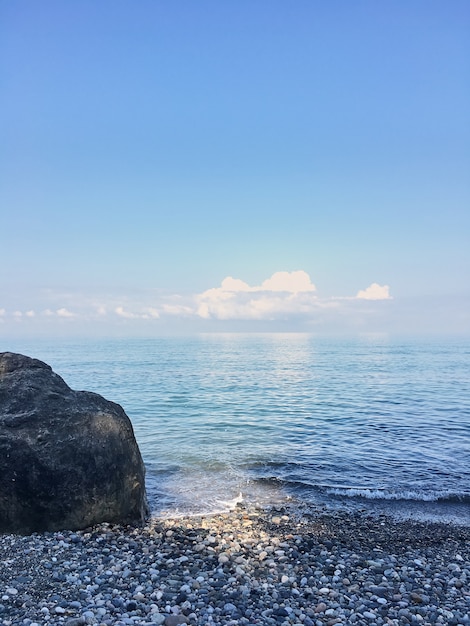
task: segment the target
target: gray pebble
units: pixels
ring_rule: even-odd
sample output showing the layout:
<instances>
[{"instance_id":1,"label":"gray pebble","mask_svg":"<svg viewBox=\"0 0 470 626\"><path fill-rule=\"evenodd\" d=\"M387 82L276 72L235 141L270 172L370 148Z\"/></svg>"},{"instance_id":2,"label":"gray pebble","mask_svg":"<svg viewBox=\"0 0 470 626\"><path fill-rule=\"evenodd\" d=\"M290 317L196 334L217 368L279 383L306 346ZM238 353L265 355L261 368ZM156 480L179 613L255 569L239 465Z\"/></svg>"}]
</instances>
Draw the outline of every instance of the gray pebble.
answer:
<instances>
[{"instance_id":1,"label":"gray pebble","mask_svg":"<svg viewBox=\"0 0 470 626\"><path fill-rule=\"evenodd\" d=\"M410 522L398 523L336 512L296 516L295 511L268 512L240 509L228 515L169 520L153 520L143 529L121 528L105 524L80 532L49 533L27 537L0 536L0 576L0 626L163 626L193 625L250 626L258 624L269 626L332 626L336 624L378 625L433 624L470 626L469 604L470 561L469 557L470 529Z\"/></svg>"}]
</instances>

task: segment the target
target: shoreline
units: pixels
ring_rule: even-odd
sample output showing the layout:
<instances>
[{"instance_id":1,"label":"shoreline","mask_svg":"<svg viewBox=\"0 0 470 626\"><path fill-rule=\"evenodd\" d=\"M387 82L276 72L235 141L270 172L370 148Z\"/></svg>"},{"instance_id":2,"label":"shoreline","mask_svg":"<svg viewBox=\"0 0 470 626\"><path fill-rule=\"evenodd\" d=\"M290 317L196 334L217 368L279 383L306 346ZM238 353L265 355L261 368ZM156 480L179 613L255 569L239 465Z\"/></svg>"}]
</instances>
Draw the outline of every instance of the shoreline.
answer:
<instances>
[{"instance_id":1,"label":"shoreline","mask_svg":"<svg viewBox=\"0 0 470 626\"><path fill-rule=\"evenodd\" d=\"M79 626L86 624L109 626L203 624L249 625L253 624L323 626L354 624L456 624L470 625L470 527L438 522L400 521L381 515L319 510L296 512L284 506L265 510L240 506L228 513L164 519L152 518L142 529L104 524L83 531L36 534L28 536L0 535L0 626L50 626L54 625Z\"/></svg>"}]
</instances>

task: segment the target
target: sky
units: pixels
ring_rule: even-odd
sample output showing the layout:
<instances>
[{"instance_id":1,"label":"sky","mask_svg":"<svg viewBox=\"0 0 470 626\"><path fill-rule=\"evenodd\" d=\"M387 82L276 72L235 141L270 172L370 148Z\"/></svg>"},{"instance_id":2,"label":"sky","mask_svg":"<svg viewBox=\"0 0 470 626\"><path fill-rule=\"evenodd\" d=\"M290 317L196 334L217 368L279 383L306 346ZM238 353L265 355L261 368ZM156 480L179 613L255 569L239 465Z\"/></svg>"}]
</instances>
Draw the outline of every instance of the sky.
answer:
<instances>
[{"instance_id":1,"label":"sky","mask_svg":"<svg viewBox=\"0 0 470 626\"><path fill-rule=\"evenodd\" d=\"M261 331L427 333L470 334L470 4L465 0L356 0L269 0L112 0L69 2L58 0L0 0L0 250L0 336L153 335L179 332Z\"/></svg>"}]
</instances>

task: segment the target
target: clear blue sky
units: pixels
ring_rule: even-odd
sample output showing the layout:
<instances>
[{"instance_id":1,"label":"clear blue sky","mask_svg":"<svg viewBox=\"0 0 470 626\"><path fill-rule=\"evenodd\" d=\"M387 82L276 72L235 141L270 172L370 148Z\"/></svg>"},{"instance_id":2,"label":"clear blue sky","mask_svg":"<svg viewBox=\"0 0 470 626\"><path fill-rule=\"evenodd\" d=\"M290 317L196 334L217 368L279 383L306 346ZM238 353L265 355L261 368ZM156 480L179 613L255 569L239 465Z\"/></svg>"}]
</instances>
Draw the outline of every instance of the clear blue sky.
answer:
<instances>
[{"instance_id":1,"label":"clear blue sky","mask_svg":"<svg viewBox=\"0 0 470 626\"><path fill-rule=\"evenodd\" d=\"M0 265L0 334L113 332L150 334L175 330L241 329L326 330L435 331L470 332L470 4L465 1L275 1L112 0L69 2L46 0L2 0L0 7L0 105L2 129L0 151L0 238L3 261ZM304 271L317 290L260 288L274 273ZM249 290L220 287L226 276L245 281ZM374 282L382 289L356 298Z\"/></svg>"}]
</instances>

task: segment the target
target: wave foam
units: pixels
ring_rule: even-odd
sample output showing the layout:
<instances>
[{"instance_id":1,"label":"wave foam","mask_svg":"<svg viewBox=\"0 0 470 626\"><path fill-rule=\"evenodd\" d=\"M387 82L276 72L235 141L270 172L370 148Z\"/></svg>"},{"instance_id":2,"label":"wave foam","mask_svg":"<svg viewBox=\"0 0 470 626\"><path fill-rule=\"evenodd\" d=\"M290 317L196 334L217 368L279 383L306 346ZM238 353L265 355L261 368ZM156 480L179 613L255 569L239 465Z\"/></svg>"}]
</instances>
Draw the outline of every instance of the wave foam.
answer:
<instances>
[{"instance_id":1,"label":"wave foam","mask_svg":"<svg viewBox=\"0 0 470 626\"><path fill-rule=\"evenodd\" d=\"M373 500L399 500L429 502L470 502L470 493L464 492L438 491L424 491L410 490L390 491L383 489L353 488L345 488L340 487L336 488L330 488L325 491L329 495L342 496L350 498L363 498Z\"/></svg>"},{"instance_id":2,"label":"wave foam","mask_svg":"<svg viewBox=\"0 0 470 626\"><path fill-rule=\"evenodd\" d=\"M230 511L235 509L237 505L237 504L242 503L244 499L242 494L243 493L239 492L238 496L237 496L231 500L227 501L221 500L217 500L217 504L218 504L226 509L230 510Z\"/></svg>"}]
</instances>

